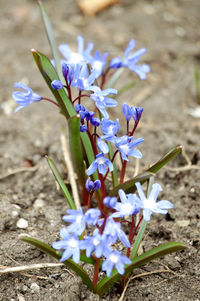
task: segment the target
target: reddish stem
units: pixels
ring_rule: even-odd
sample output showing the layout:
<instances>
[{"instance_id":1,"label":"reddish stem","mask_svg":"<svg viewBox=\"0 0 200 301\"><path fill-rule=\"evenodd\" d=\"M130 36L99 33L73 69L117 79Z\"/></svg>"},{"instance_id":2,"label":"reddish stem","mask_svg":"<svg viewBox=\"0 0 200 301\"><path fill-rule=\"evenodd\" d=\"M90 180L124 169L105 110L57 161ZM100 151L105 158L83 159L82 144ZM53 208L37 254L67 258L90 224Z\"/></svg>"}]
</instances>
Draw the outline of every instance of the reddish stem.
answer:
<instances>
[{"instance_id":1,"label":"reddish stem","mask_svg":"<svg viewBox=\"0 0 200 301\"><path fill-rule=\"evenodd\" d=\"M94 266L94 272L93 283L94 290L95 292L96 288L98 280L99 269L100 263L100 258L97 258Z\"/></svg>"},{"instance_id":2,"label":"reddish stem","mask_svg":"<svg viewBox=\"0 0 200 301\"><path fill-rule=\"evenodd\" d=\"M120 178L120 183L118 184L122 184L123 183L125 174L127 162L126 160L123 160L121 173Z\"/></svg>"},{"instance_id":3,"label":"reddish stem","mask_svg":"<svg viewBox=\"0 0 200 301\"><path fill-rule=\"evenodd\" d=\"M72 103L74 103L78 100L83 97L90 97L90 95L88 94L82 94L81 96L77 96L73 101Z\"/></svg>"},{"instance_id":4,"label":"reddish stem","mask_svg":"<svg viewBox=\"0 0 200 301\"><path fill-rule=\"evenodd\" d=\"M42 97L42 100L46 100L46 101L50 102L59 107L58 103L48 98Z\"/></svg>"},{"instance_id":5,"label":"reddish stem","mask_svg":"<svg viewBox=\"0 0 200 301\"><path fill-rule=\"evenodd\" d=\"M129 239L130 245L132 241L131 237L132 238L134 226L134 215L132 215L132 221L130 227ZM127 251L127 256L129 259L130 253L130 248L128 248Z\"/></svg>"}]
</instances>

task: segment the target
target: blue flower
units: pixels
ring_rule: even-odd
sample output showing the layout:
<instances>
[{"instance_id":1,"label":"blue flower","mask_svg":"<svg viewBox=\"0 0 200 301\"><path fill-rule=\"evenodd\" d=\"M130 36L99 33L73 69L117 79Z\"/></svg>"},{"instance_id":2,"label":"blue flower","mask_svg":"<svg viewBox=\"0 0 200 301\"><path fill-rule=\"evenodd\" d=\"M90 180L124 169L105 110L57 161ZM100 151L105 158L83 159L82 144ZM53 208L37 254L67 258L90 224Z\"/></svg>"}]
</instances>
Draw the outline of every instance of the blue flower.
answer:
<instances>
[{"instance_id":1,"label":"blue flower","mask_svg":"<svg viewBox=\"0 0 200 301\"><path fill-rule=\"evenodd\" d=\"M94 69L89 75L89 72L87 64L79 65L81 64L75 66L77 67L75 68L73 81L71 82L71 86L79 88L80 91L85 90L89 91L90 90L92 85L95 80L95 75L96 71Z\"/></svg>"},{"instance_id":2,"label":"blue flower","mask_svg":"<svg viewBox=\"0 0 200 301\"><path fill-rule=\"evenodd\" d=\"M114 268L116 268L119 273L119 274L123 275L125 271L124 266L126 264L130 264L131 262L131 260L127 257L126 256L121 254L119 251L115 250L114 251L110 251L107 255L105 260L102 265L102 270L105 271L106 271L107 277L110 277L111 273Z\"/></svg>"},{"instance_id":3,"label":"blue flower","mask_svg":"<svg viewBox=\"0 0 200 301\"><path fill-rule=\"evenodd\" d=\"M113 209L114 209L118 212L113 213L112 216L112 217L116 218L117 217L122 217L131 215L136 214L139 212L142 205L142 202L138 200L138 199L135 194L125 194L125 193L121 188L118 192L119 196L120 196L121 202L117 202L114 206Z\"/></svg>"},{"instance_id":4,"label":"blue flower","mask_svg":"<svg viewBox=\"0 0 200 301\"><path fill-rule=\"evenodd\" d=\"M137 107L129 107L129 105L125 103L124 103L122 107L122 110L126 120L129 121L130 121L130 120L132 116L134 120L137 124L138 123L141 117L143 110L143 108Z\"/></svg>"},{"instance_id":5,"label":"blue flower","mask_svg":"<svg viewBox=\"0 0 200 301\"><path fill-rule=\"evenodd\" d=\"M75 66L76 65L72 64L63 63L62 66L62 72L65 79L70 86L71 84L71 83L74 77Z\"/></svg>"},{"instance_id":6,"label":"blue flower","mask_svg":"<svg viewBox=\"0 0 200 301\"><path fill-rule=\"evenodd\" d=\"M84 39L82 36L78 36L77 41L78 39L78 50L77 52L73 52L67 44L61 44L59 47L59 49L63 56L69 64L70 63L76 64L83 63L88 63L92 58L90 54L93 49L93 43L88 43L87 47L88 48L84 49Z\"/></svg>"},{"instance_id":7,"label":"blue flower","mask_svg":"<svg viewBox=\"0 0 200 301\"><path fill-rule=\"evenodd\" d=\"M114 208L117 203L117 198L115 197L110 197L108 196L104 198L103 202L106 207L110 208Z\"/></svg>"},{"instance_id":8,"label":"blue flower","mask_svg":"<svg viewBox=\"0 0 200 301\"><path fill-rule=\"evenodd\" d=\"M99 149L103 154L107 154L109 152L109 148L106 142L105 143L102 139L98 138L97 141L97 145Z\"/></svg>"},{"instance_id":9,"label":"blue flower","mask_svg":"<svg viewBox=\"0 0 200 301\"><path fill-rule=\"evenodd\" d=\"M96 157L95 161L93 161L89 168L88 168L86 172L88 176L89 176L95 172L98 168L99 173L103 175L105 175L106 171L106 167L108 167L109 171L112 172L113 170L113 165L110 160L105 157L103 153L99 153Z\"/></svg>"},{"instance_id":10,"label":"blue flower","mask_svg":"<svg viewBox=\"0 0 200 301\"><path fill-rule=\"evenodd\" d=\"M141 80L146 79L146 73L150 72L150 68L149 66L145 64L141 65L137 65L138 61L139 61L141 56L146 53L146 49L144 48L141 49L132 54L131 53L135 46L136 42L132 39L129 43L124 53L124 57L123 61L120 57L117 57L111 60L110 65L111 68L119 68L123 67L128 68L132 71L136 73L137 73Z\"/></svg>"},{"instance_id":11,"label":"blue flower","mask_svg":"<svg viewBox=\"0 0 200 301\"><path fill-rule=\"evenodd\" d=\"M91 208L92 209L88 209L85 214L85 219L87 224L90 225L91 225L95 226L101 214L101 211L99 209Z\"/></svg>"},{"instance_id":12,"label":"blue flower","mask_svg":"<svg viewBox=\"0 0 200 301\"><path fill-rule=\"evenodd\" d=\"M104 134L101 138L109 141L112 141L113 138L119 130L120 129L119 120L117 119L115 123L114 121L103 118L102 120L101 129Z\"/></svg>"},{"instance_id":13,"label":"blue flower","mask_svg":"<svg viewBox=\"0 0 200 301\"><path fill-rule=\"evenodd\" d=\"M102 56L99 51L96 51L94 54L94 55L90 61L92 67L96 72L96 78L98 78L103 72L104 68L106 64L106 60L108 55L108 53L104 53Z\"/></svg>"},{"instance_id":14,"label":"blue flower","mask_svg":"<svg viewBox=\"0 0 200 301\"><path fill-rule=\"evenodd\" d=\"M114 244L118 238L119 239L125 247L130 247L130 243L126 235L121 228L121 223L117 222L115 222L111 215L108 219L107 219L105 228L103 234L107 235L111 239ZM99 220L100 226L102 222L104 220L103 219Z\"/></svg>"},{"instance_id":15,"label":"blue flower","mask_svg":"<svg viewBox=\"0 0 200 301\"><path fill-rule=\"evenodd\" d=\"M106 251L107 253L110 249L110 244L112 243L106 235L102 235L100 234L98 229L95 229L93 233L92 237L88 236L86 236L85 235L84 240L80 241L80 248L86 250L86 256L89 257L91 256L92 252L95 252L95 256L98 258L99 258L104 255L105 255Z\"/></svg>"},{"instance_id":16,"label":"blue flower","mask_svg":"<svg viewBox=\"0 0 200 301\"><path fill-rule=\"evenodd\" d=\"M68 230L66 228L62 228L60 232L61 238L63 238L63 240L54 242L52 245L53 248L57 250L63 249L64 251L60 260L62 262L68 259L72 256L72 260L76 263L78 263L80 260L80 253L79 240L77 235L73 234L69 234Z\"/></svg>"},{"instance_id":17,"label":"blue flower","mask_svg":"<svg viewBox=\"0 0 200 301\"><path fill-rule=\"evenodd\" d=\"M29 105L33 102L37 102L41 100L42 98L41 96L33 92L32 89L25 85L20 82L14 84L14 87L19 88L25 90L25 92L20 91L16 91L12 93L13 99L20 105L15 109L14 113L15 113L21 109Z\"/></svg>"},{"instance_id":18,"label":"blue flower","mask_svg":"<svg viewBox=\"0 0 200 301\"><path fill-rule=\"evenodd\" d=\"M117 90L111 88L105 89L107 90L102 90L98 87L97 86L93 86L89 88L91 89L90 90L94 92L94 93L90 95L90 97L95 103L97 107L104 116L104 118L108 119L109 116L105 109L105 108L110 107L116 107L118 103L113 99L105 96L112 94L110 95L114 95L117 94Z\"/></svg>"},{"instance_id":19,"label":"blue flower","mask_svg":"<svg viewBox=\"0 0 200 301\"><path fill-rule=\"evenodd\" d=\"M98 180L94 181L94 182L89 179L86 181L86 182L85 186L88 191L90 192L97 191L101 186L101 182Z\"/></svg>"},{"instance_id":20,"label":"blue flower","mask_svg":"<svg viewBox=\"0 0 200 301\"><path fill-rule=\"evenodd\" d=\"M149 195L150 196L146 198L143 192L141 184L138 182L134 185L136 185L139 196L142 203L141 209L142 207L143 209L143 216L145 221L149 221L152 213L158 213L165 214L169 211L166 209L170 209L173 208L173 204L170 202L166 200L162 200L158 202L156 202L159 192L163 190L162 189L161 186L157 183L156 183L152 185L152 189Z\"/></svg>"},{"instance_id":21,"label":"blue flower","mask_svg":"<svg viewBox=\"0 0 200 301\"><path fill-rule=\"evenodd\" d=\"M134 148L145 140L142 138L138 138L134 140L133 137L130 137L126 135L125 136L119 137L114 137L114 139L112 141L115 145L119 151L123 160L129 161L130 160L126 157L128 156L132 156L137 158L141 158L142 157L142 153L138 150L134 150L136 149Z\"/></svg>"},{"instance_id":22,"label":"blue flower","mask_svg":"<svg viewBox=\"0 0 200 301\"><path fill-rule=\"evenodd\" d=\"M81 235L85 229L86 225L86 222L85 217L83 213L81 206L78 210L68 209L67 211L68 215L64 215L63 218L64 221L72 224L68 226L67 229L68 232L74 233L77 235Z\"/></svg>"},{"instance_id":23,"label":"blue flower","mask_svg":"<svg viewBox=\"0 0 200 301\"><path fill-rule=\"evenodd\" d=\"M61 81L57 80L55 80L51 82L51 84L52 88L56 90L61 89L64 87L64 86Z\"/></svg>"}]
</instances>

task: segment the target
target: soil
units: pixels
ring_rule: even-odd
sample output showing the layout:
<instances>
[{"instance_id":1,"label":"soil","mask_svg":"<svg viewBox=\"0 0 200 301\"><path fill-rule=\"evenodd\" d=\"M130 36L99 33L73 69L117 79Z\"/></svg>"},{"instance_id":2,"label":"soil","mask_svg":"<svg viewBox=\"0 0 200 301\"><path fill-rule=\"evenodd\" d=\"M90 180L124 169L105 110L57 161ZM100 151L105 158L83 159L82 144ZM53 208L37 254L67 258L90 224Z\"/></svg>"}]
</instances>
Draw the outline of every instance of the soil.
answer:
<instances>
[{"instance_id":1,"label":"soil","mask_svg":"<svg viewBox=\"0 0 200 301\"><path fill-rule=\"evenodd\" d=\"M123 300L182 300L200 300L200 240L199 236L200 224L200 206L199 202L200 182L200 152L199 147L200 119L190 115L189 110L199 107L195 92L194 67L200 69L200 18L200 0L139 1L123 0L118 6L113 6L93 17L83 17L74 0L62 0L58 1L48 0L45 4L53 22L57 43L68 43L75 48L77 44L76 38L79 33L95 44L95 48L101 51L108 51L111 57L121 54L132 37L137 41L137 48L146 47L148 52L143 59L152 69L146 81L140 81L134 76L136 83L135 88L117 99L121 104L124 102L144 108L143 117L136 136L145 138L142 148L143 158L140 165L141 170L156 161L173 146L182 145L189 160L193 165L188 168L184 168L188 163L184 153L173 160L168 166L174 169L164 168L157 174L156 180L163 186L162 199L167 199L174 203L175 208L166 216L154 216L149 224L143 247L146 250L161 243L172 241L181 241L188 247L185 251L166 256L135 271L133 275L164 269L163 263L172 271L168 273L157 273L130 280ZM60 141L60 130L65 124L64 118L56 112L53 105L46 103L34 104L13 115L15 104L12 99L13 83L23 80L40 95L51 96L35 66L29 49L34 48L51 57L40 14L36 1L22 1L0 0L0 26L1 40L0 55L2 60L0 72L0 167L0 265L5 266L16 266L55 261L36 249L18 240L19 233L27 234L50 244L59 237L59 230L62 225L62 217L67 208L66 202L58 189L44 157L47 153L55 162L63 177L67 178ZM0 275L0 301L10 300L99 300L99 297L89 292L82 281L64 267L56 267L18 273L11 273ZM102 300L119 300L121 293L116 284L103 296ZM38 166L37 170L22 171L7 177L2 177L9 172L23 167ZM20 229L15 225L21 217L29 223L27 229ZM113 109L112 117L117 118L122 114ZM129 169L129 176L133 174L134 161ZM129 79L133 77L133 73L128 73Z\"/></svg>"}]
</instances>

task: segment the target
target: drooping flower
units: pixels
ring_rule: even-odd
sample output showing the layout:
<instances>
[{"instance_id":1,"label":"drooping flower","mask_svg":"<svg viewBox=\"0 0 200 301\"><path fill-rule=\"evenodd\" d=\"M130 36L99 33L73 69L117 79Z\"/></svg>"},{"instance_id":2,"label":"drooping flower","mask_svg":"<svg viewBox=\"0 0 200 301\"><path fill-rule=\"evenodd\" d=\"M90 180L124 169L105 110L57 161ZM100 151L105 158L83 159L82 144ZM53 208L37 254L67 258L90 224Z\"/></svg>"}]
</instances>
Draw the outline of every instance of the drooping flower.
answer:
<instances>
[{"instance_id":1,"label":"drooping flower","mask_svg":"<svg viewBox=\"0 0 200 301\"><path fill-rule=\"evenodd\" d=\"M117 198L115 197L110 197L108 196L104 198L103 202L106 207L110 208L114 208L117 203Z\"/></svg>"},{"instance_id":2,"label":"drooping flower","mask_svg":"<svg viewBox=\"0 0 200 301\"><path fill-rule=\"evenodd\" d=\"M92 86L91 88L90 86L90 90L94 92L94 93L91 94L90 97L95 103L97 107L103 115L107 120L109 116L106 110L107 107L114 107L118 105L118 103L113 99L105 96L112 94L110 95L114 95L117 94L117 90L115 89L109 88L105 90L101 90L100 88L96 86Z\"/></svg>"},{"instance_id":3,"label":"drooping flower","mask_svg":"<svg viewBox=\"0 0 200 301\"><path fill-rule=\"evenodd\" d=\"M21 109L29 105L34 102L38 102L38 101L42 100L42 97L39 95L33 92L32 89L25 85L20 82L14 84L14 87L19 88L24 90L25 92L20 91L16 91L12 93L13 99L20 105L15 109L14 113L15 113Z\"/></svg>"},{"instance_id":4,"label":"drooping flower","mask_svg":"<svg viewBox=\"0 0 200 301\"><path fill-rule=\"evenodd\" d=\"M77 235L81 235L85 229L86 225L86 221L85 216L83 213L81 206L78 210L70 209L67 210L67 214L69 215L64 215L63 218L64 221L72 224L68 226L67 229L69 233L74 233Z\"/></svg>"},{"instance_id":5,"label":"drooping flower","mask_svg":"<svg viewBox=\"0 0 200 301\"><path fill-rule=\"evenodd\" d=\"M143 216L145 221L149 221L152 213L158 213L165 214L169 211L167 210L170 209L174 207L172 203L166 200L162 200L158 202L156 202L159 192L163 190L162 189L161 186L157 183L156 183L152 185L152 189L148 197L145 197L144 193L143 192L141 184L138 182L134 185L136 185L139 196L142 203L143 212Z\"/></svg>"},{"instance_id":6,"label":"drooping flower","mask_svg":"<svg viewBox=\"0 0 200 301\"><path fill-rule=\"evenodd\" d=\"M116 57L111 60L110 65L111 68L122 68L120 67L128 68L132 71L136 73L137 73L141 80L146 79L146 73L150 72L150 68L149 66L145 64L141 65L137 65L138 61L139 61L141 56L146 53L146 49L144 48L141 49L132 54L131 55L131 51L135 48L136 43L132 38L129 43L124 53L124 59L119 58L121 57Z\"/></svg>"},{"instance_id":7,"label":"drooping flower","mask_svg":"<svg viewBox=\"0 0 200 301\"><path fill-rule=\"evenodd\" d=\"M125 136L119 137L114 137L114 139L112 141L115 145L119 151L123 160L128 161L130 160L126 157L128 156L132 156L137 158L141 158L142 157L142 153L138 150L137 150L134 148L145 140L142 138L133 139L133 137L130 137L126 135Z\"/></svg>"},{"instance_id":8,"label":"drooping flower","mask_svg":"<svg viewBox=\"0 0 200 301\"><path fill-rule=\"evenodd\" d=\"M78 263L80 260L80 249L78 236L75 234L70 234L66 228L64 228L60 230L60 235L63 240L54 242L52 245L53 248L57 250L59 250L63 249L64 251L60 260L62 262L68 259L72 256L72 260L76 263Z\"/></svg>"},{"instance_id":9,"label":"drooping flower","mask_svg":"<svg viewBox=\"0 0 200 301\"><path fill-rule=\"evenodd\" d=\"M125 193L121 188L118 192L121 202L117 202L113 208L114 209L117 211L111 215L115 218L118 217L122 217L131 215L136 214L139 212L142 205L142 204L141 200L139 203L139 201L135 194L125 194Z\"/></svg>"},{"instance_id":10,"label":"drooping flower","mask_svg":"<svg viewBox=\"0 0 200 301\"><path fill-rule=\"evenodd\" d=\"M106 171L106 167L108 168L111 173L113 170L113 165L111 161L105 157L103 153L98 153L100 154L96 155L96 158L89 167L86 172L88 176L89 176L95 172L98 168L99 173L103 175L105 175Z\"/></svg>"},{"instance_id":11,"label":"drooping flower","mask_svg":"<svg viewBox=\"0 0 200 301\"><path fill-rule=\"evenodd\" d=\"M87 63L92 59L91 54L90 54L93 49L93 43L88 43L87 47L88 48L84 49L84 39L82 36L78 36L77 38L78 42L78 47L77 52L73 52L67 44L62 44L59 46L59 50L62 54L64 58L65 58L67 63L78 64L83 63Z\"/></svg>"},{"instance_id":12,"label":"drooping flower","mask_svg":"<svg viewBox=\"0 0 200 301\"><path fill-rule=\"evenodd\" d=\"M116 268L118 272L122 275L123 275L125 271L124 266L126 264L130 264L131 262L131 260L126 256L121 254L119 251L115 250L108 252L108 253L105 260L102 265L102 270L105 271L106 271L107 277L110 277L111 273L114 268Z\"/></svg>"}]
</instances>

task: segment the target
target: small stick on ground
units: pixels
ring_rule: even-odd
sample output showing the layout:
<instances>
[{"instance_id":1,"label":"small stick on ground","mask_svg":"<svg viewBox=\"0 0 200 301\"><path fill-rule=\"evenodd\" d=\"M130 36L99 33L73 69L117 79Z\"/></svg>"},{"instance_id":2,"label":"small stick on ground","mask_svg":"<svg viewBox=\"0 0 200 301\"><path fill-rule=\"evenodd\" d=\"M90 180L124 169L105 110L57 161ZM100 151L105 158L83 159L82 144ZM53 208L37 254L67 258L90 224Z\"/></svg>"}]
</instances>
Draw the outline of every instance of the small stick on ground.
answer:
<instances>
[{"instance_id":1,"label":"small stick on ground","mask_svg":"<svg viewBox=\"0 0 200 301\"><path fill-rule=\"evenodd\" d=\"M0 180L2 180L6 178L14 175L21 172L33 172L37 170L39 166L40 165L36 165L32 167L23 167L14 169L8 172L4 175L1 176L0 174Z\"/></svg>"},{"instance_id":2,"label":"small stick on ground","mask_svg":"<svg viewBox=\"0 0 200 301\"><path fill-rule=\"evenodd\" d=\"M165 166L164 168L173 172L177 172L190 170L193 169L200 170L200 166L194 165L191 163L191 161L185 151L183 147L182 152L182 154L187 163L185 166L179 167L167 167Z\"/></svg>"},{"instance_id":3,"label":"small stick on ground","mask_svg":"<svg viewBox=\"0 0 200 301\"><path fill-rule=\"evenodd\" d=\"M49 268L62 266L65 265L62 263L43 263L39 264L33 264L25 266L11 267L4 267L0 266L0 274L4 274L8 273L19 272L30 270L45 268Z\"/></svg>"},{"instance_id":4,"label":"small stick on ground","mask_svg":"<svg viewBox=\"0 0 200 301\"><path fill-rule=\"evenodd\" d=\"M72 190L74 201L75 205L77 209L80 207L80 203L78 191L76 182L75 177L75 175L71 161L66 139L64 134L61 134L60 138L61 142L62 150L63 151L64 159L68 172L70 182Z\"/></svg>"},{"instance_id":5,"label":"small stick on ground","mask_svg":"<svg viewBox=\"0 0 200 301\"><path fill-rule=\"evenodd\" d=\"M165 273L171 273L178 277L182 277L182 275L180 275L170 269L165 265L163 263L163 267L164 265L166 269L160 270L156 270L149 272L139 274L134 276L130 278L126 284L126 286L125 286L121 296L119 300L117 301L122 301L124 297L126 291L130 281L134 279L142 277L147 276L154 274ZM167 280L166 278L165 280Z\"/></svg>"}]
</instances>

